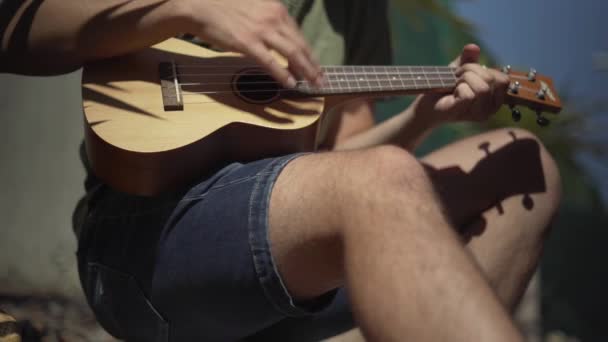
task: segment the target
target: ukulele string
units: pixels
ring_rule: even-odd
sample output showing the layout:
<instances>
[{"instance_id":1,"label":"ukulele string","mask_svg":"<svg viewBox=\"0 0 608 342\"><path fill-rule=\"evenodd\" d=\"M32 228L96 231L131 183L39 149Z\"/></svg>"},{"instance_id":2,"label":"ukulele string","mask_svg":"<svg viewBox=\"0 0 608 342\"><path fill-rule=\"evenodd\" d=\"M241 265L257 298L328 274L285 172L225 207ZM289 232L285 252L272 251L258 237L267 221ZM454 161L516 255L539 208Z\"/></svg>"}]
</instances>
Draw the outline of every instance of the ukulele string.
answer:
<instances>
[{"instance_id":1,"label":"ukulele string","mask_svg":"<svg viewBox=\"0 0 608 342\"><path fill-rule=\"evenodd\" d=\"M455 71L457 68L446 66L422 66L424 65L416 66L379 66L381 65L373 66L369 65L363 66L355 66L333 65L325 65L321 67L324 69L339 68L343 70L350 68L352 69L357 68L369 69L372 68L379 68L406 69L420 69L427 68L441 69ZM176 64L177 69L182 67L189 68L232 68L238 67L243 68L252 68L264 71L265 69L259 65L255 64L232 64L228 65L222 64L203 64Z\"/></svg>"},{"instance_id":2,"label":"ukulele string","mask_svg":"<svg viewBox=\"0 0 608 342\"><path fill-rule=\"evenodd\" d=\"M423 89L452 88L456 79L454 73L457 68L442 66L433 67L423 66L388 67L395 70L376 71L374 66L365 66L365 70L355 70L353 66L351 71L342 66L336 66L345 69L341 72L329 71L323 73L326 77L323 88L325 92L349 92L354 93L372 91L399 91L408 89L388 89L382 86L360 86L359 82L375 83L388 82L391 87L407 86L403 82L413 82L411 90ZM228 66L216 65L179 64L178 68L211 69L225 68L244 67L253 67L261 71L248 75L273 77L264 71L259 65L251 64L232 65ZM226 94L234 94L233 90L216 90L195 92L182 89L184 91L183 96L204 96ZM269 89L244 90L239 93L255 93L276 92L280 93L297 91L302 89L273 88ZM232 85L234 82L185 82L178 85L187 87L212 85L213 86ZM187 77L206 76L234 76L234 73L223 73L192 73L178 72L177 76ZM238 83L244 85L280 85L279 81L249 81ZM527 79L527 76L509 75L514 79ZM357 85L344 87L343 82L350 82L357 83ZM297 85L308 85L308 81L296 81ZM525 87L520 87L520 90L535 92L535 90ZM360 78L363 76L376 76L373 78ZM324 69L329 70L333 66L325 66ZM400 85L395 85L391 82L400 82ZM423 83L419 88L417 82ZM188 102L192 103L208 103L206 102ZM433 71L427 70L430 68L436 69Z\"/></svg>"},{"instance_id":3,"label":"ukulele string","mask_svg":"<svg viewBox=\"0 0 608 342\"><path fill-rule=\"evenodd\" d=\"M230 90L224 91L194 92L183 91L183 96L195 97L196 96L206 98L212 97L214 95L234 95L234 92ZM387 89L379 87L372 87L367 89L354 88L340 89L332 89L338 92L335 94L346 93L373 92L374 90L383 91L387 91ZM281 93L293 91L297 91L297 89L274 89L270 90L255 90L241 91L241 93L252 93L275 92ZM438 84L432 85L428 88L424 88L425 90L438 89L452 89L453 86L448 87L443 85ZM208 101L202 101L184 102L184 104L200 104L217 103L213 99ZM310 97L320 97L328 95L332 95L331 93L319 94L312 93ZM535 93L534 89L526 87L523 87L519 89L527 91L531 93ZM400 92L396 88L393 92ZM417 89L416 88L410 90L420 90L423 88ZM389 89L388 92L392 92Z\"/></svg>"},{"instance_id":4,"label":"ukulele string","mask_svg":"<svg viewBox=\"0 0 608 342\"><path fill-rule=\"evenodd\" d=\"M357 88L352 88L332 89L337 92L334 94L351 93L372 92L376 91L381 92L399 92L403 90L401 89L388 90L383 87L370 87L365 89ZM200 97L207 98L219 95L235 95L234 91L228 90L224 91L193 92L183 91L182 95L185 99L186 96L191 97ZM272 92L283 94L282 93L298 91L297 89L274 89L270 90L251 90L241 91L242 94ZM449 89L445 86L440 84L435 84L425 88L425 90L440 89ZM184 101L184 104L201 104L214 103L217 101L211 100L207 101L198 101L194 102L190 101ZM309 97L321 97L333 94L326 92L322 94L317 94L311 93ZM410 90L416 90L415 88Z\"/></svg>"},{"instance_id":5,"label":"ukulele string","mask_svg":"<svg viewBox=\"0 0 608 342\"><path fill-rule=\"evenodd\" d=\"M328 71L323 73L323 75L331 76L334 75L345 77L361 76L368 75L388 75L389 77L404 76L413 76L422 74L426 77L440 75L453 77L457 68L446 66L391 66L386 71L376 71L375 68L387 68L383 66L363 66L346 67L337 65L335 66L324 66L323 69L329 70L332 68L340 68L345 71ZM185 68L208 69L228 68L231 70L235 67L249 67L258 69L261 71L252 75L267 76L271 77L271 75L265 72L259 65L253 64L245 64L225 66L226 65L208 65L186 64L178 64L177 68ZM235 73L190 73L178 72L177 76L191 77L198 76L233 76ZM528 76L509 74L510 79L528 80ZM361 67L365 70L356 70L353 68L359 68ZM429 72L429 68L437 69ZM350 68L354 70L345 69Z\"/></svg>"},{"instance_id":6,"label":"ukulele string","mask_svg":"<svg viewBox=\"0 0 608 342\"><path fill-rule=\"evenodd\" d=\"M342 78L340 79L326 79L324 84L333 83L340 85L340 83L349 82L423 82L429 81L433 82L437 81L446 83L455 82L455 78L441 78L443 77L432 78L428 77L424 78L415 77L411 78L398 78L394 77L384 78L377 77L373 79ZM179 82L179 86L216 85L229 85L236 84L233 82ZM239 82L239 84L247 85L252 84L282 84L277 81L248 81L246 82ZM295 82L298 84L309 84L308 81L300 80Z\"/></svg>"},{"instance_id":7,"label":"ukulele string","mask_svg":"<svg viewBox=\"0 0 608 342\"><path fill-rule=\"evenodd\" d=\"M400 76L428 76L437 75L454 76L454 74L450 72L432 72L428 71L424 72L407 72L375 72L369 71L371 72L327 72L322 74L325 76L331 76L335 75L340 76L353 76L376 75L380 75L393 77ZM179 72L175 74L178 76L190 77L199 76L233 76L236 74L232 72L222 73L191 73ZM263 76L272 77L272 75L265 73L255 73L251 74L244 74L250 76Z\"/></svg>"},{"instance_id":8,"label":"ukulele string","mask_svg":"<svg viewBox=\"0 0 608 342\"><path fill-rule=\"evenodd\" d=\"M383 91L392 92L390 91L422 90L440 88L453 88L455 85L453 80L448 81L436 80L427 80L429 81L419 85L414 83L410 84L411 89L404 89L406 85L392 85L388 87L380 85L376 86L372 85L366 86L351 86L345 87L340 85L340 81L334 81L326 82L324 87L319 89L313 88L304 89L300 88L295 88L291 89L285 88L271 88L265 89L243 90L238 92L243 93L253 93L276 92L296 92L304 90L314 91L319 90L326 92L336 91L339 92L349 91L356 92ZM201 94L202 95L225 93L234 93L234 90L219 90L197 91L191 91L181 88L184 96ZM268 82L266 83L260 82L260 84L275 84L278 82ZM299 84L308 85L303 81L299 82ZM334 84L338 84L335 86L330 85L328 87L327 83ZM233 83L222 83L225 85L230 85ZM247 83L248 84L258 84L254 82ZM381 81L370 81L373 82L383 82Z\"/></svg>"}]
</instances>

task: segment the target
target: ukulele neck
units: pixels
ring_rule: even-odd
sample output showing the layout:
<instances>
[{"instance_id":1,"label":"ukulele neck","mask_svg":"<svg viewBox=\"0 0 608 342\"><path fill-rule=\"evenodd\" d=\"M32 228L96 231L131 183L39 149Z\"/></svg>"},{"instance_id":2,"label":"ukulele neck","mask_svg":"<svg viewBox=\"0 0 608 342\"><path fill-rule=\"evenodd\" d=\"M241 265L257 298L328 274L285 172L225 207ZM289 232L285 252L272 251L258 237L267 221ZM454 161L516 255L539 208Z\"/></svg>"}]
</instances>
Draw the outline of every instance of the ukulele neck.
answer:
<instances>
[{"instance_id":1,"label":"ukulele neck","mask_svg":"<svg viewBox=\"0 0 608 342\"><path fill-rule=\"evenodd\" d=\"M455 86L457 81L454 68L443 66L324 66L325 83L320 87L316 87L305 81L300 81L296 89L296 93L312 96L355 95L364 95L368 94L375 95L386 95L409 94L431 92L444 92L451 91Z\"/></svg>"}]
</instances>

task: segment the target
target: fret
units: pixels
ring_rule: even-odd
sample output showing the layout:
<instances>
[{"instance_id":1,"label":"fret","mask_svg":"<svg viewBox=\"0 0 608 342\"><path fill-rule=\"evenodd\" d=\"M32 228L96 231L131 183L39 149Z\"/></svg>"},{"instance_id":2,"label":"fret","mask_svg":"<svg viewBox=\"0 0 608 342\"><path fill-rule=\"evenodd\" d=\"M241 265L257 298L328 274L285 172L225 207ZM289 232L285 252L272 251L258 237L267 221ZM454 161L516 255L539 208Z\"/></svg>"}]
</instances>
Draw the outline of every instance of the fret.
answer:
<instances>
[{"instance_id":1,"label":"fret","mask_svg":"<svg viewBox=\"0 0 608 342\"><path fill-rule=\"evenodd\" d=\"M359 88L359 87L356 75L353 70L355 70L351 67L348 67L347 69L346 67L345 78L348 85L347 89L349 93L352 92L356 92Z\"/></svg>"},{"instance_id":2,"label":"fret","mask_svg":"<svg viewBox=\"0 0 608 342\"><path fill-rule=\"evenodd\" d=\"M391 90L393 90L402 89L404 86L401 75L399 72L397 67L390 67L389 69L391 76L390 74L390 79L389 81L391 86Z\"/></svg>"},{"instance_id":3,"label":"fret","mask_svg":"<svg viewBox=\"0 0 608 342\"><path fill-rule=\"evenodd\" d=\"M429 80L424 67L419 67L419 79L422 83L423 85L422 89L431 89L430 81Z\"/></svg>"},{"instance_id":4,"label":"fret","mask_svg":"<svg viewBox=\"0 0 608 342\"><path fill-rule=\"evenodd\" d=\"M417 70L417 80L421 86L420 88L423 89L428 89L430 83L427 76L425 71L423 67L418 67Z\"/></svg>"},{"instance_id":5,"label":"fret","mask_svg":"<svg viewBox=\"0 0 608 342\"><path fill-rule=\"evenodd\" d=\"M441 83L441 87L444 88L445 88L445 85L443 81L442 76L439 76L439 79ZM435 72L436 70L437 74L441 74L440 73L439 67L435 67Z\"/></svg>"},{"instance_id":6,"label":"fret","mask_svg":"<svg viewBox=\"0 0 608 342\"><path fill-rule=\"evenodd\" d=\"M369 76L365 69L365 67L360 66L356 66L355 69L357 72L359 78L359 82L362 86L361 87L363 91L368 91L371 89L371 85L369 82Z\"/></svg>"},{"instance_id":7,"label":"fret","mask_svg":"<svg viewBox=\"0 0 608 342\"><path fill-rule=\"evenodd\" d=\"M382 89L380 81L379 73L377 71L377 67L375 66L371 66L371 70L375 79L372 79L370 82L372 87L377 90L381 90Z\"/></svg>"},{"instance_id":8,"label":"fret","mask_svg":"<svg viewBox=\"0 0 608 342\"><path fill-rule=\"evenodd\" d=\"M417 71L415 71L416 67L406 67L408 71L409 75L408 76L413 80L413 84L415 89L420 89L422 88L419 84L421 77L419 76Z\"/></svg>"},{"instance_id":9,"label":"fret","mask_svg":"<svg viewBox=\"0 0 608 342\"><path fill-rule=\"evenodd\" d=\"M392 76L390 74L389 67L384 66L380 68L384 69L383 70L382 77L380 81L380 87L387 90L393 90L391 83L391 78Z\"/></svg>"},{"instance_id":10,"label":"fret","mask_svg":"<svg viewBox=\"0 0 608 342\"><path fill-rule=\"evenodd\" d=\"M323 90L326 92L333 93L334 91L334 82L336 81L335 68L333 67L327 67L327 83L323 86Z\"/></svg>"},{"instance_id":11,"label":"fret","mask_svg":"<svg viewBox=\"0 0 608 342\"><path fill-rule=\"evenodd\" d=\"M409 90L410 88L405 84L405 80L403 78L403 74L399 68L398 67L395 69L399 71L399 81L401 84L401 89L404 90Z\"/></svg>"},{"instance_id":12,"label":"fret","mask_svg":"<svg viewBox=\"0 0 608 342\"><path fill-rule=\"evenodd\" d=\"M433 66L424 66L423 70L426 76L430 88L441 88L441 75L437 72L437 68Z\"/></svg>"},{"instance_id":13,"label":"fret","mask_svg":"<svg viewBox=\"0 0 608 342\"><path fill-rule=\"evenodd\" d=\"M390 77L387 70L386 71L387 66L381 66L377 68L378 72L378 79L380 86L381 89L390 89L391 87L391 82Z\"/></svg>"},{"instance_id":14,"label":"fret","mask_svg":"<svg viewBox=\"0 0 608 342\"><path fill-rule=\"evenodd\" d=\"M351 81L348 75L347 67L337 67L340 72L339 80L342 91L347 93L350 91L351 87Z\"/></svg>"},{"instance_id":15,"label":"fret","mask_svg":"<svg viewBox=\"0 0 608 342\"><path fill-rule=\"evenodd\" d=\"M342 93L346 90L345 89L342 85L343 76L341 74L343 71L343 69L339 67L334 67L335 83L335 85L334 85L338 92L338 93Z\"/></svg>"},{"instance_id":16,"label":"fret","mask_svg":"<svg viewBox=\"0 0 608 342\"><path fill-rule=\"evenodd\" d=\"M306 81L299 81L296 87L297 90L302 92L305 93L311 93L311 90L308 82Z\"/></svg>"},{"instance_id":17,"label":"fret","mask_svg":"<svg viewBox=\"0 0 608 342\"><path fill-rule=\"evenodd\" d=\"M340 88L344 91L348 91L350 88L350 84L347 77L346 72L344 67L340 68L341 72L340 73Z\"/></svg>"},{"instance_id":18,"label":"fret","mask_svg":"<svg viewBox=\"0 0 608 342\"><path fill-rule=\"evenodd\" d=\"M430 89L432 88L432 87L429 79L426 72L426 68L424 67L422 67L421 70L423 76L427 84L429 90Z\"/></svg>"},{"instance_id":19,"label":"fret","mask_svg":"<svg viewBox=\"0 0 608 342\"><path fill-rule=\"evenodd\" d=\"M455 70L454 68L450 68L449 72L450 74L451 82L451 86L455 86L458 81L457 76L456 78Z\"/></svg>"},{"instance_id":20,"label":"fret","mask_svg":"<svg viewBox=\"0 0 608 342\"><path fill-rule=\"evenodd\" d=\"M352 90L356 90L360 92L364 89L361 88L361 84L359 82L359 78L357 77L357 73L354 66L351 66L350 69L351 75L350 75L354 81L353 84L352 83L354 89Z\"/></svg>"},{"instance_id":21,"label":"fret","mask_svg":"<svg viewBox=\"0 0 608 342\"><path fill-rule=\"evenodd\" d=\"M406 88L411 87L411 89L416 89L415 85L412 81L412 77L410 73L407 69L397 68L395 70L399 83L399 89L403 89Z\"/></svg>"},{"instance_id":22,"label":"fret","mask_svg":"<svg viewBox=\"0 0 608 342\"><path fill-rule=\"evenodd\" d=\"M412 72L412 70L408 68L409 69L404 69L403 72L405 77L402 80L402 82L408 90L415 90L419 89L418 82L417 84L416 78L416 74Z\"/></svg>"}]
</instances>

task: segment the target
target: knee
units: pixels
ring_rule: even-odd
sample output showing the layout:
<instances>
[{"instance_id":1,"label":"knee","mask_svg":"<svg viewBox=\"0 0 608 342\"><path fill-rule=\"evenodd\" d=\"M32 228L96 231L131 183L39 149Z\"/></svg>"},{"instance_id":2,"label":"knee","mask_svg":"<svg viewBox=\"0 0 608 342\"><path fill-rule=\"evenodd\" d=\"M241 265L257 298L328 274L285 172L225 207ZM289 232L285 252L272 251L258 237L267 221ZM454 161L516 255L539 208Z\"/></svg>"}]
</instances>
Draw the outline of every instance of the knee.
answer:
<instances>
[{"instance_id":1,"label":"knee","mask_svg":"<svg viewBox=\"0 0 608 342\"><path fill-rule=\"evenodd\" d=\"M387 145L383 145L360 152L358 175L359 181L363 182L380 193L386 194L388 192L401 192L407 189L416 189L421 191L426 188L431 189L427 175L421 163L410 153L406 150L397 146Z\"/></svg>"},{"instance_id":2,"label":"knee","mask_svg":"<svg viewBox=\"0 0 608 342\"><path fill-rule=\"evenodd\" d=\"M429 218L441 220L445 217L437 195L424 167L413 155L406 150L396 146L385 145L363 150L351 152L350 171L344 173L340 182L343 185L339 194L340 201L336 201L340 214L339 234L341 238L345 240L362 234L372 238L378 234L386 234L386 229L376 229L377 225L369 222L384 222L388 220L399 218L402 229L417 229L423 226L420 222ZM441 225L436 225L436 229L441 229ZM450 231L446 225L446 232Z\"/></svg>"},{"instance_id":3,"label":"knee","mask_svg":"<svg viewBox=\"0 0 608 342\"><path fill-rule=\"evenodd\" d=\"M343 201L339 204L346 216L352 217L354 213L365 213L365 215L373 215L392 209L404 211L409 208L428 207L437 201L434 188L423 166L414 156L404 149L395 146L385 145L361 151L353 152L351 163L348 171L342 174L340 182L343 186L340 196Z\"/></svg>"}]
</instances>

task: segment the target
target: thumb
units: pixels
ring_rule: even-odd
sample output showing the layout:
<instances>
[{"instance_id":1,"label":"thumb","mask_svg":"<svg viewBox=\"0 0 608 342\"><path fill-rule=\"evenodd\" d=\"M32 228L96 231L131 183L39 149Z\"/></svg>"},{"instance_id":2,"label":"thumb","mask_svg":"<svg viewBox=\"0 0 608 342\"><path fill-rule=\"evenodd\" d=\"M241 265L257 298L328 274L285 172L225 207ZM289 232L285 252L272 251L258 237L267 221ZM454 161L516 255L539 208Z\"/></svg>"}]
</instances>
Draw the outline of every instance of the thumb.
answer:
<instances>
[{"instance_id":1,"label":"thumb","mask_svg":"<svg viewBox=\"0 0 608 342\"><path fill-rule=\"evenodd\" d=\"M456 58L450 65L452 67L458 67L468 63L478 63L480 55L480 47L474 44L467 44L463 49L461 55Z\"/></svg>"}]
</instances>

